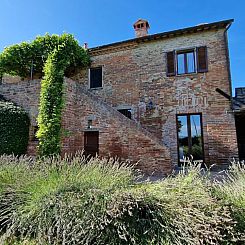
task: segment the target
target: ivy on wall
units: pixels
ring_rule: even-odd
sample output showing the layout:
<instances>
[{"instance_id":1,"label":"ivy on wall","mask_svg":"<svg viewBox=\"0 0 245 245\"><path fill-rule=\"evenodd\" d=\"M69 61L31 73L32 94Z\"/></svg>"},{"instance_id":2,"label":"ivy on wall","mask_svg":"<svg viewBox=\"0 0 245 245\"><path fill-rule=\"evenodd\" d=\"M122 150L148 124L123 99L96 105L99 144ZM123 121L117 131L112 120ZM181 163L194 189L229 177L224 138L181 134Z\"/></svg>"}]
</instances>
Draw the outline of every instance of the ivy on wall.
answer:
<instances>
[{"instance_id":1,"label":"ivy on wall","mask_svg":"<svg viewBox=\"0 0 245 245\"><path fill-rule=\"evenodd\" d=\"M27 145L28 145L29 131L30 120L26 111L10 102L0 101L0 154L13 154L18 155L26 153Z\"/></svg>"},{"instance_id":2,"label":"ivy on wall","mask_svg":"<svg viewBox=\"0 0 245 245\"><path fill-rule=\"evenodd\" d=\"M41 86L40 103L39 107L38 124L39 128L37 135L39 142L38 151L41 156L46 156L52 154L60 154L61 145L61 116L64 103L63 98L63 89L64 75L69 75L69 73L79 67L84 67L89 65L90 59L87 51L81 47L71 34L64 34L60 36L47 34L42 37L38 37L30 43L24 42L20 44L14 45L7 48L0 54L0 75L6 73L12 75L18 75L24 78L26 77L30 77L30 74L38 75L42 77Z\"/></svg>"}]
</instances>

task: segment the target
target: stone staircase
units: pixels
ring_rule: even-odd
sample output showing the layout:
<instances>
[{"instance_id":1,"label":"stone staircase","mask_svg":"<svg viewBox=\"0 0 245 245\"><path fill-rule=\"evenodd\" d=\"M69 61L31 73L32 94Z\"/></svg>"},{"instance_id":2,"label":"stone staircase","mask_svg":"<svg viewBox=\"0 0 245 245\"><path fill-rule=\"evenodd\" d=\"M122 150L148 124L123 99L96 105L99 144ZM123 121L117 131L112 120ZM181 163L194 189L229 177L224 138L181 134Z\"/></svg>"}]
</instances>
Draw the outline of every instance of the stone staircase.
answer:
<instances>
[{"instance_id":1,"label":"stone staircase","mask_svg":"<svg viewBox=\"0 0 245 245\"><path fill-rule=\"evenodd\" d=\"M123 132L128 132L124 134L122 133L120 138L118 139L122 141L122 147L126 147L125 148L124 152L128 152L126 158L135 163L137 162L137 168L141 169L144 173L148 174L157 173L162 174L166 174L172 172L172 168L169 149L154 135L147 130L138 123L128 118L119 112L105 101L98 96L91 92L84 86L77 82L76 83L77 94L86 99L87 103L94 108L98 112L103 112L103 118L107 118L108 120L112 118L116 123L117 128ZM108 143L110 140L108 137Z\"/></svg>"},{"instance_id":2,"label":"stone staircase","mask_svg":"<svg viewBox=\"0 0 245 245\"><path fill-rule=\"evenodd\" d=\"M162 141L150 132L139 123L125 116L116 109L110 105L104 100L100 98L100 97L89 91L86 87L79 84L77 87L79 92L89 97L93 102L94 103L100 106L101 106L105 107L112 117L117 118L117 119L126 126L134 129L141 132L142 133L146 136L150 138L154 141L161 146L163 145Z\"/></svg>"}]
</instances>

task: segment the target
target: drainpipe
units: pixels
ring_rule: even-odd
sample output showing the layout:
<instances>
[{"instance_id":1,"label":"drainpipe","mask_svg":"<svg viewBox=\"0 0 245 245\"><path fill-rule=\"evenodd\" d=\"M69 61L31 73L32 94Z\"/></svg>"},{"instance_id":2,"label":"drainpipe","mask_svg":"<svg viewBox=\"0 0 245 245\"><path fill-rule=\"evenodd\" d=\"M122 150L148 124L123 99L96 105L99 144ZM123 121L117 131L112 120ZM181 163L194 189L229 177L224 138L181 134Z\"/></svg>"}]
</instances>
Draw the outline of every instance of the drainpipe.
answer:
<instances>
[{"instance_id":1,"label":"drainpipe","mask_svg":"<svg viewBox=\"0 0 245 245\"><path fill-rule=\"evenodd\" d=\"M226 58L228 71L228 76L230 91L230 95L231 107L232 113L234 110L233 104L232 89L232 85L231 72L230 63L229 52L228 41L228 37L227 32L231 25L232 25L233 19L232 22L227 25L225 30L224 33L224 38L226 54Z\"/></svg>"}]
</instances>

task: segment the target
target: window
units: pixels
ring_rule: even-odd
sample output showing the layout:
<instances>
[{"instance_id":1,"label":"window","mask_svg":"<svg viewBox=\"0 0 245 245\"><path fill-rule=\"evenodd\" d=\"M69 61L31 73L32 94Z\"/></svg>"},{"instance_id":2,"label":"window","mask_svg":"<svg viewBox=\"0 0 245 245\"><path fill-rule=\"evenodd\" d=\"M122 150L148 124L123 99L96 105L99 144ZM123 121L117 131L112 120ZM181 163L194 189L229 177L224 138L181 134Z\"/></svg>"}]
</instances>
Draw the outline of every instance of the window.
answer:
<instances>
[{"instance_id":1,"label":"window","mask_svg":"<svg viewBox=\"0 0 245 245\"><path fill-rule=\"evenodd\" d=\"M182 52L177 53L177 74L183 74L196 72L195 63L195 54L193 49L192 51L188 51Z\"/></svg>"},{"instance_id":2,"label":"window","mask_svg":"<svg viewBox=\"0 0 245 245\"><path fill-rule=\"evenodd\" d=\"M207 52L207 47L203 46L204 47L199 47L182 51L175 51L167 52L167 76L173 76L177 75L188 74L197 72L199 73L206 72L208 71Z\"/></svg>"},{"instance_id":3,"label":"window","mask_svg":"<svg viewBox=\"0 0 245 245\"><path fill-rule=\"evenodd\" d=\"M124 115L125 116L129 118L130 120L132 118L132 114L131 109L119 109L118 111Z\"/></svg>"},{"instance_id":4,"label":"window","mask_svg":"<svg viewBox=\"0 0 245 245\"><path fill-rule=\"evenodd\" d=\"M201 114L188 114L184 115L177 115L177 125L178 143L178 147L179 165L180 165L184 162L184 158L188 158L193 157L193 160L196 161L203 162L204 155L203 152L203 146L202 125L202 121Z\"/></svg>"},{"instance_id":5,"label":"window","mask_svg":"<svg viewBox=\"0 0 245 245\"><path fill-rule=\"evenodd\" d=\"M102 67L97 67L95 68L90 68L89 76L90 88L101 88L102 86Z\"/></svg>"}]
</instances>

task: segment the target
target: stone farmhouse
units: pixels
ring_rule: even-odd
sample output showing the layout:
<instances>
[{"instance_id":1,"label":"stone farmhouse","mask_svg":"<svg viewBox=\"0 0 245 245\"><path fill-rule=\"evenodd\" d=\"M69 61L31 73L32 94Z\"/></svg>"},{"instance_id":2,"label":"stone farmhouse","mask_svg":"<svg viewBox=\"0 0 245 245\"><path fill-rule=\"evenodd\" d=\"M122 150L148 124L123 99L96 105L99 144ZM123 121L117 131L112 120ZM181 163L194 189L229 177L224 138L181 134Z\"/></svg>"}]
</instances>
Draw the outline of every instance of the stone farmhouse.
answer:
<instances>
[{"instance_id":1,"label":"stone farmhouse","mask_svg":"<svg viewBox=\"0 0 245 245\"><path fill-rule=\"evenodd\" d=\"M133 25L136 37L132 39L88 49L92 61L91 68L78 71L73 77L65 78L65 105L62 122L63 131L62 148L62 154L84 150L86 154L117 157L123 160L128 159L137 164L137 167L147 173L168 173L174 168L183 165L184 158L192 156L195 161L207 164L226 165L233 157L238 158L238 150L236 130L235 115L242 114L242 101L235 103L231 96L231 78L230 71L227 32L233 21L228 20L150 35L148 33L150 26L148 21L140 19ZM40 80L24 80L4 78L0 87L0 94L22 106L28 111L32 121L28 154L34 154L38 143L35 134L36 130L40 88ZM242 142L240 148L245 147Z\"/></svg>"}]
</instances>

